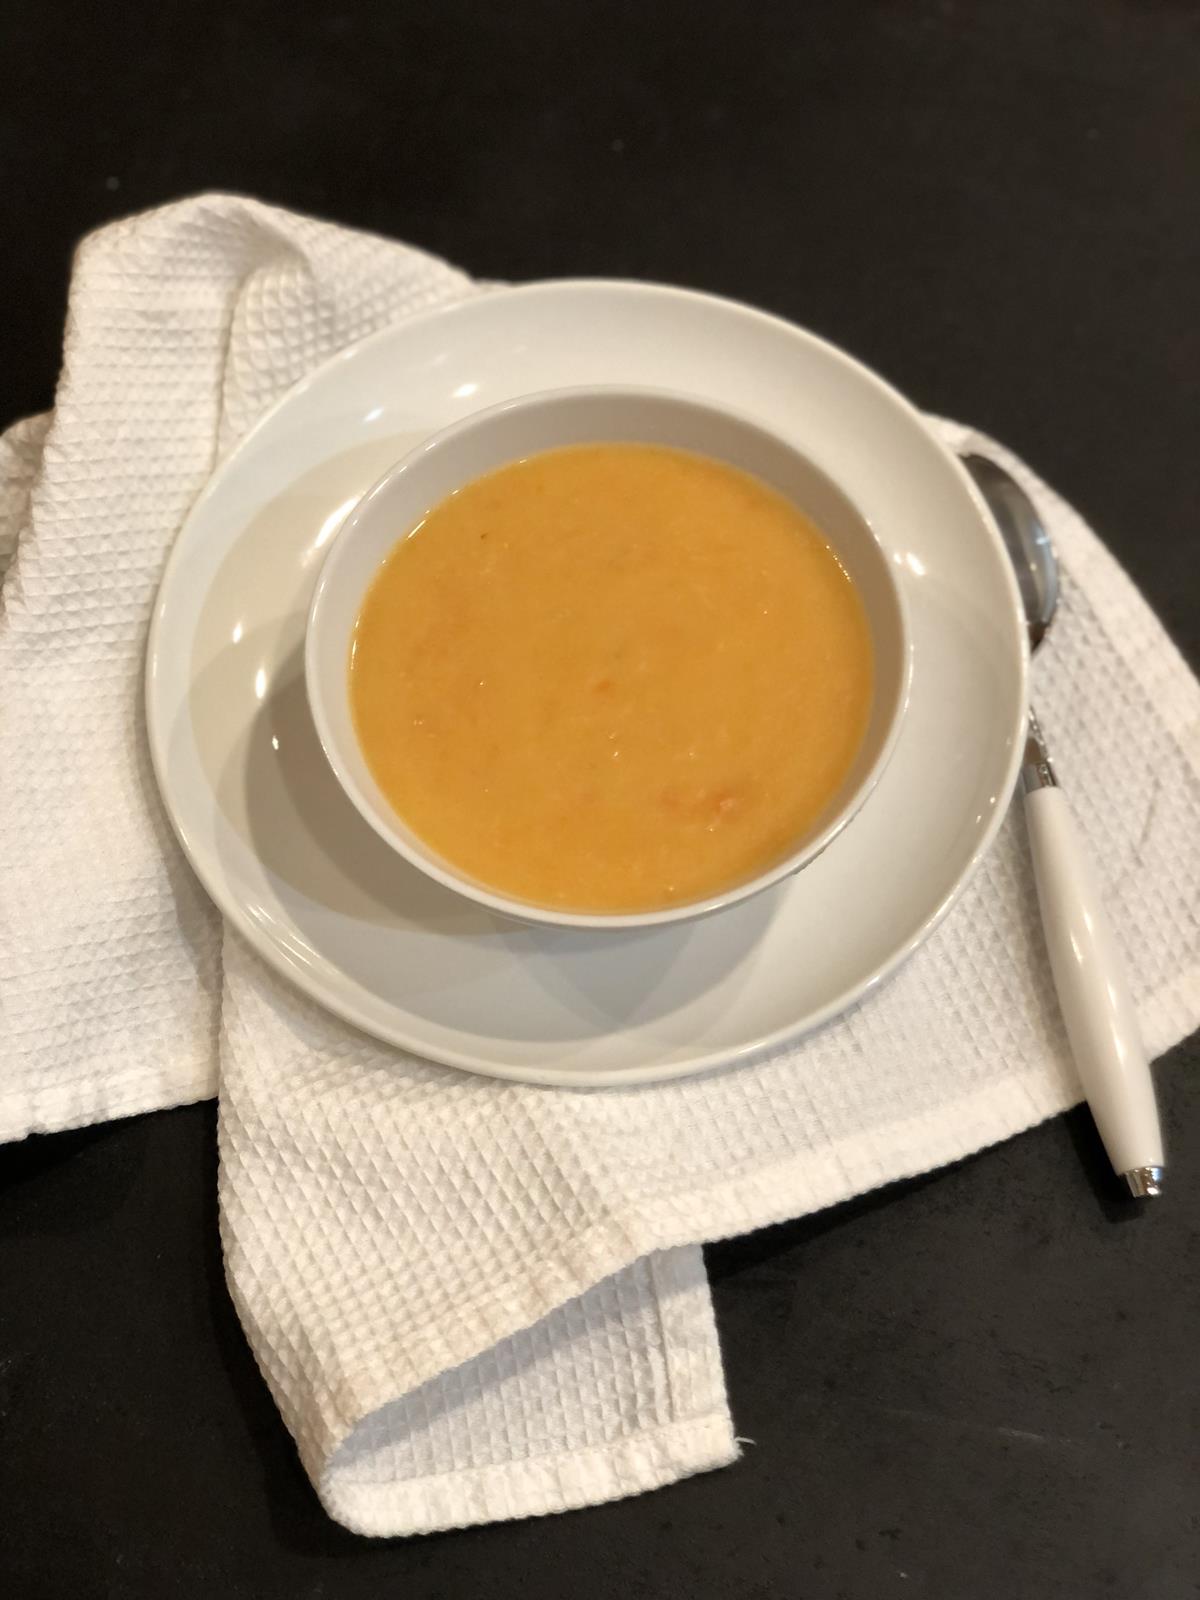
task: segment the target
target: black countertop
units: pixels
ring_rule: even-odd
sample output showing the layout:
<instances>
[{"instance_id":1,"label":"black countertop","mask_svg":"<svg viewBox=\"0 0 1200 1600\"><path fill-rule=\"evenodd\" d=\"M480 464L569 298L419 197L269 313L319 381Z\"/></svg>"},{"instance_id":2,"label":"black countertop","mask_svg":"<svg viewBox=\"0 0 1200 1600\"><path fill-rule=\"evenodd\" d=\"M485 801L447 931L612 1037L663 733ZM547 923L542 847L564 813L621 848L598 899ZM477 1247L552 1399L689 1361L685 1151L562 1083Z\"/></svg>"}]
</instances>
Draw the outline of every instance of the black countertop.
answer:
<instances>
[{"instance_id":1,"label":"black countertop","mask_svg":"<svg viewBox=\"0 0 1200 1600\"><path fill-rule=\"evenodd\" d=\"M265 0L164 0L153 7L9 6L0 145L10 204L0 267L0 403L5 421L51 403L72 242L109 218L205 188L230 188L420 243L485 276L624 275L695 285L755 302L827 335L876 367L927 409L971 421L1011 444L1080 507L1129 568L1194 666L1200 662L1197 420L1200 414L1200 12L1182 0L760 4L707 0L582 5L563 0L278 6ZM403 1541L369 1542L338 1529L322 1513L244 1343L223 1286L216 1231L214 1110L200 1106L0 1149L0 1591L19 1600L113 1597L600 1597L870 1600L889 1595L958 1600L1168 1600L1195 1595L1200 1574L1200 1272L1200 1090L1195 1039L1157 1068L1172 1162L1172 1193L1150 1211L1120 1203L1082 1111L949 1170L709 1251L735 1421L752 1443L738 1465L638 1499L565 1516Z\"/></svg>"}]
</instances>

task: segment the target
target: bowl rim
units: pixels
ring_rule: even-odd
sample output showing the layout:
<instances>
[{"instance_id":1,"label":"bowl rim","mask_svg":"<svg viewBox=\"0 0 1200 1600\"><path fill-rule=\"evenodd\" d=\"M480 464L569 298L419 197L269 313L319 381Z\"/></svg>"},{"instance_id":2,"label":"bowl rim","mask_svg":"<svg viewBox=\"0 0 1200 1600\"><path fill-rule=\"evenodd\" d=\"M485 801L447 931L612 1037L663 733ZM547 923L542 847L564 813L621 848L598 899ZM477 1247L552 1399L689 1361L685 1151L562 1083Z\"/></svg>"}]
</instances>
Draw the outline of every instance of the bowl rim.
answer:
<instances>
[{"instance_id":1,"label":"bowl rim","mask_svg":"<svg viewBox=\"0 0 1200 1600\"><path fill-rule=\"evenodd\" d=\"M735 407L659 386L607 383L544 389L510 397L462 417L425 437L388 467L365 492L337 530L322 561L306 615L304 653L306 696L322 752L344 793L373 830L408 863L444 887L508 919L546 927L592 931L644 930L712 915L775 886L810 864L845 830L874 790L894 751L909 704L913 669L913 645L906 597L893 569L893 561L873 522L821 461L755 417ZM876 757L845 803L821 831L763 871L702 898L644 911L606 912L577 911L526 901L481 884L454 869L430 848L419 850L380 816L341 759L338 740L327 711L325 682L317 661L319 637L331 588L354 535L392 485L430 454L457 447L460 441L511 413L591 398L661 401L737 423L756 432L802 460L848 504L877 551L899 622L902 662L894 709ZM464 485L487 472L462 477Z\"/></svg>"}]
</instances>

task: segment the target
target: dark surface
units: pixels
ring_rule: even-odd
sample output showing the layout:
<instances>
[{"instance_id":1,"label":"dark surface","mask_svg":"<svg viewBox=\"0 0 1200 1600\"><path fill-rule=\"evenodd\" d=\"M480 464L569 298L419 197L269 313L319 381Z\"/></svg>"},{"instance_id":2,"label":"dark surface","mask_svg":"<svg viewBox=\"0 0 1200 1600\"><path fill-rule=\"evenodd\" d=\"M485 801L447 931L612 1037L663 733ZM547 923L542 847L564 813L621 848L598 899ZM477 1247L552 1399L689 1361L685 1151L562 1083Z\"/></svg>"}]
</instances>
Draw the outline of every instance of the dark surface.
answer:
<instances>
[{"instance_id":1,"label":"dark surface","mask_svg":"<svg viewBox=\"0 0 1200 1600\"><path fill-rule=\"evenodd\" d=\"M260 0L169 0L154 7L0 6L8 46L0 134L9 223L0 257L0 408L10 418L51 402L72 241L108 218L206 187L232 188L423 243L483 275L627 274L702 286L760 303L828 335L880 369L928 409L972 420L1020 450L1102 529L1195 664L1200 658L1195 511L1198 494L1200 11L1181 0L732 5L726 0L583 6L565 2L281 6ZM1158 1068L1173 1164L1174 1192L1147 1216L1114 1200L1085 1114L1058 1121L950 1171L709 1251L735 1418L751 1445L739 1465L633 1501L552 1519L387 1544L351 1537L324 1518L247 1350L223 1287L216 1236L214 1117L204 1106L0 1150L0 1593L22 1600L92 1597L653 1597L856 1600L892 1595L958 1600L1171 1600L1200 1593L1200 1251L1200 1103L1194 1042Z\"/></svg>"}]
</instances>

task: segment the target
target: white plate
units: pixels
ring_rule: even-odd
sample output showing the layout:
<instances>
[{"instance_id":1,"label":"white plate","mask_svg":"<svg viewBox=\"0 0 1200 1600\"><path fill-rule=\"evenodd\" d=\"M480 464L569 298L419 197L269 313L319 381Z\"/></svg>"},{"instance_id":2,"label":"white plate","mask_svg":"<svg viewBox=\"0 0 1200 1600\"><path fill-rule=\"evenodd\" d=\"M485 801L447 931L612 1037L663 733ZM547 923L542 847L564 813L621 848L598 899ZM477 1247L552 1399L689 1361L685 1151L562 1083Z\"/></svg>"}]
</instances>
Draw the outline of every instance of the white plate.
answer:
<instances>
[{"instance_id":1,"label":"white plate","mask_svg":"<svg viewBox=\"0 0 1200 1600\"><path fill-rule=\"evenodd\" d=\"M839 1012L901 962L942 918L996 832L1015 779L1024 719L1026 650L1015 581L996 533L965 473L906 402L866 369L816 337L736 303L657 286L586 281L539 284L487 294L383 332L340 355L293 389L214 476L182 528L166 570L152 627L147 678L148 725L158 782L185 851L221 910L268 961L329 1009L373 1034L436 1060L512 1079L578 1086L649 1081L728 1061L815 1026ZM593 382L664 387L727 403L789 437L844 487L894 554L907 596L915 659L910 707L891 764L858 817L818 860L788 882L717 916L639 933L517 928L431 882L389 850L346 800L323 759L306 705L302 659L305 616L321 551L359 495L421 437L466 413L514 395Z\"/></svg>"}]
</instances>

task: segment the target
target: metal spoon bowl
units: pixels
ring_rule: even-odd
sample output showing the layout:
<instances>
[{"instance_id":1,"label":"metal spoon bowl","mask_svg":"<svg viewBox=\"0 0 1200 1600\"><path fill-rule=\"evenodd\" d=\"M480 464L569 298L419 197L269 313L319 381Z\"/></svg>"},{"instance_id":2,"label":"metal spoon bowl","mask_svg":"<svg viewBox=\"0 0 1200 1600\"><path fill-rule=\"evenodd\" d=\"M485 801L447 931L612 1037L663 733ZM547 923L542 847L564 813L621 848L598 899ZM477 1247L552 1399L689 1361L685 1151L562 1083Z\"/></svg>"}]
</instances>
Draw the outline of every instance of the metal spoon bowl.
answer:
<instances>
[{"instance_id":1,"label":"metal spoon bowl","mask_svg":"<svg viewBox=\"0 0 1200 1600\"><path fill-rule=\"evenodd\" d=\"M1043 640L1054 618L1060 593L1058 561L1048 533L1030 497L1007 471L989 458L971 452L960 458L982 493L1004 541L1015 571L1025 612L1031 650L1036 650Z\"/></svg>"}]
</instances>

